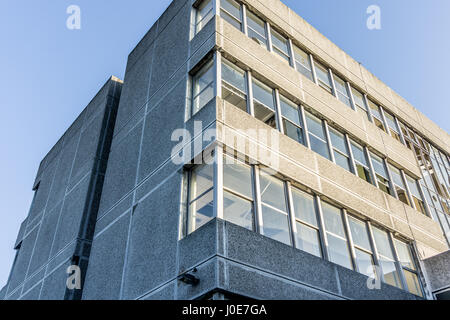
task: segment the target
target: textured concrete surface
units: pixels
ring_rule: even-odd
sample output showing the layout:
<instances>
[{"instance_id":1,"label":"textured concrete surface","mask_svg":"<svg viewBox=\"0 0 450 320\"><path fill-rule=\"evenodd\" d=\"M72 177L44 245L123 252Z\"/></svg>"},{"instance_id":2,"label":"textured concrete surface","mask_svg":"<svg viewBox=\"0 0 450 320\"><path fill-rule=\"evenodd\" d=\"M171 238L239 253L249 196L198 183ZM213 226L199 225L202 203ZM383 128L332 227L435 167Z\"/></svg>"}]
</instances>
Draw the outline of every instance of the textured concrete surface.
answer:
<instances>
[{"instance_id":1,"label":"textured concrete surface","mask_svg":"<svg viewBox=\"0 0 450 320\"><path fill-rule=\"evenodd\" d=\"M426 273L431 284L433 291L436 291L447 288L450 288L450 251L448 251L427 259L423 261L425 268Z\"/></svg>"}]
</instances>

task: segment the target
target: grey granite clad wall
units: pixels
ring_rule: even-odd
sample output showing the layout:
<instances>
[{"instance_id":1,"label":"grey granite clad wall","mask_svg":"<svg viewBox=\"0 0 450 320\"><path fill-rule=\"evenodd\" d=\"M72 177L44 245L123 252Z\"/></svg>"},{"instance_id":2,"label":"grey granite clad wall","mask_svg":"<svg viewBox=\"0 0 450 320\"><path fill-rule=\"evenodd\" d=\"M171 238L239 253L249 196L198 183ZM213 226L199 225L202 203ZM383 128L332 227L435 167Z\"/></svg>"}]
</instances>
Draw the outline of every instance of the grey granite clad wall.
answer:
<instances>
[{"instance_id":1,"label":"grey granite clad wall","mask_svg":"<svg viewBox=\"0 0 450 320\"><path fill-rule=\"evenodd\" d=\"M43 160L38 171L34 186L35 194L28 216L22 224L15 245L17 255L7 284L1 292L5 299L51 299L80 298L80 292L66 290L67 266L77 263L85 274L95 222L113 131L122 86L122 82L112 76Z\"/></svg>"},{"instance_id":2,"label":"grey granite clad wall","mask_svg":"<svg viewBox=\"0 0 450 320\"><path fill-rule=\"evenodd\" d=\"M178 275L176 265L177 256L180 191L182 178L182 167L171 162L172 149L180 142L171 141L172 132L177 129L193 130L193 121L201 120L209 124L214 123L216 107L213 102L194 118L185 123L186 98L189 71L214 48L215 23L214 18L191 42L190 35L190 20L193 2L184 0L174 0L143 39L129 56L124 83L98 217L87 276L86 286L83 292L83 299L138 299L171 281Z\"/></svg>"}]
</instances>

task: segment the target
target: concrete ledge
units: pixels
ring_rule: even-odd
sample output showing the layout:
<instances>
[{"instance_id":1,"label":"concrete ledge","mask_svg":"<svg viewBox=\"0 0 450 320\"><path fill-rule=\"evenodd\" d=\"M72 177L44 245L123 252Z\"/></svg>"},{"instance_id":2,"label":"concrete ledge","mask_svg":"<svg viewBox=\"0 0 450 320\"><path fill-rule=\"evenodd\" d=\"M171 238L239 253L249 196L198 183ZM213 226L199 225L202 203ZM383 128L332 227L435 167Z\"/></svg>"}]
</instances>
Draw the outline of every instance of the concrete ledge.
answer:
<instances>
[{"instance_id":1,"label":"concrete ledge","mask_svg":"<svg viewBox=\"0 0 450 320\"><path fill-rule=\"evenodd\" d=\"M180 241L180 266L197 267L196 275L200 280L200 285L193 287L178 283L178 298L182 299L200 295L215 289L220 289L247 297L259 299L320 299L415 300L421 298L389 285L383 284L380 290L371 290L366 287L367 277L354 271L342 267L256 233L219 219L215 219Z\"/></svg>"}]
</instances>

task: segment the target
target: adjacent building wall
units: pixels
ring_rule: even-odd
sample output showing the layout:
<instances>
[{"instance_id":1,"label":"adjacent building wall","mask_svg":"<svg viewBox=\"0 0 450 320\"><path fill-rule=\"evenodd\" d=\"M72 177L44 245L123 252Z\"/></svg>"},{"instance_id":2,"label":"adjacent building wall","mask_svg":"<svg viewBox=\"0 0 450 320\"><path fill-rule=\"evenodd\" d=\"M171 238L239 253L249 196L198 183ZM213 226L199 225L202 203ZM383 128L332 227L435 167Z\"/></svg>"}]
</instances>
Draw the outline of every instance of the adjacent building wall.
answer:
<instances>
[{"instance_id":1,"label":"adjacent building wall","mask_svg":"<svg viewBox=\"0 0 450 320\"><path fill-rule=\"evenodd\" d=\"M6 299L60 299L76 297L78 291L66 291L67 267L75 264L80 266L82 273L86 271L94 225L103 183L103 177L107 163L116 113L121 90L122 82L112 76L49 153L42 161L34 185L35 195L28 216L22 224L15 246L17 254L7 285L2 291Z\"/></svg>"}]
</instances>

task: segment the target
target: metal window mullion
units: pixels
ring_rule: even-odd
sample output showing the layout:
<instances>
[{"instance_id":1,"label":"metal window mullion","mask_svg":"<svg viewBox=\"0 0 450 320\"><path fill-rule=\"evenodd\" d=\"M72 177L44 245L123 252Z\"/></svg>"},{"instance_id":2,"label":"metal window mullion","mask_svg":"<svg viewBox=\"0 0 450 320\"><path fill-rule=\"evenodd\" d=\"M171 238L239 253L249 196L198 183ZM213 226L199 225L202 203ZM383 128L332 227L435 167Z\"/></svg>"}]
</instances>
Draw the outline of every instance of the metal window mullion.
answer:
<instances>
[{"instance_id":1,"label":"metal window mullion","mask_svg":"<svg viewBox=\"0 0 450 320\"><path fill-rule=\"evenodd\" d=\"M369 236L369 239L371 246L373 254L374 263L378 268L376 271L377 275L380 279L381 281L385 282L384 275L380 261L378 250L375 243L372 227L371 221L367 221L366 224ZM377 271L382 271L380 272Z\"/></svg>"},{"instance_id":2,"label":"metal window mullion","mask_svg":"<svg viewBox=\"0 0 450 320\"><path fill-rule=\"evenodd\" d=\"M271 35L271 27L269 23L267 22L265 22L266 35L267 39L268 50L271 52L273 52L272 38Z\"/></svg>"},{"instance_id":3,"label":"metal window mullion","mask_svg":"<svg viewBox=\"0 0 450 320\"><path fill-rule=\"evenodd\" d=\"M390 232L388 232L389 241L391 246L391 249L393 253L396 267L399 274L401 283L404 290L408 290L407 282L404 274L403 269L399 260L396 248L394 243L394 239L392 233Z\"/></svg>"},{"instance_id":4,"label":"metal window mullion","mask_svg":"<svg viewBox=\"0 0 450 320\"><path fill-rule=\"evenodd\" d=\"M274 89L274 96L276 120L278 129L281 133L284 133L284 129L283 126L281 109L280 98L279 90L278 89Z\"/></svg>"},{"instance_id":5,"label":"metal window mullion","mask_svg":"<svg viewBox=\"0 0 450 320\"><path fill-rule=\"evenodd\" d=\"M222 73L222 56L220 51L216 51L214 55L215 73L215 96L218 97L222 97L222 85L221 81Z\"/></svg>"},{"instance_id":6,"label":"metal window mullion","mask_svg":"<svg viewBox=\"0 0 450 320\"><path fill-rule=\"evenodd\" d=\"M214 15L220 15L220 0L212 0L213 2L213 9Z\"/></svg>"},{"instance_id":7,"label":"metal window mullion","mask_svg":"<svg viewBox=\"0 0 450 320\"><path fill-rule=\"evenodd\" d=\"M327 144L331 159L332 162L336 163L335 155L334 152L331 140L328 123L327 120L323 120L325 131L327 142Z\"/></svg>"},{"instance_id":8,"label":"metal window mullion","mask_svg":"<svg viewBox=\"0 0 450 320\"><path fill-rule=\"evenodd\" d=\"M388 122L385 114L384 109L382 106L379 106L380 112L382 119L382 121L385 127L388 132L386 133L392 137L393 137L391 131L391 129Z\"/></svg>"},{"instance_id":9,"label":"metal window mullion","mask_svg":"<svg viewBox=\"0 0 450 320\"><path fill-rule=\"evenodd\" d=\"M353 94L353 92L350 84L347 80L346 82L346 86L351 103L351 106L354 111L357 111L357 108Z\"/></svg>"},{"instance_id":10,"label":"metal window mullion","mask_svg":"<svg viewBox=\"0 0 450 320\"><path fill-rule=\"evenodd\" d=\"M420 184L418 180L417 183L417 184L420 196L421 196L422 200L426 213L426 214L428 217L432 217L431 209L430 208L427 200L426 199L423 188L422 187L421 182Z\"/></svg>"},{"instance_id":11,"label":"metal window mullion","mask_svg":"<svg viewBox=\"0 0 450 320\"><path fill-rule=\"evenodd\" d=\"M215 217L220 218L218 219L223 219L223 146L217 146L214 151L214 191L214 205Z\"/></svg>"},{"instance_id":12,"label":"metal window mullion","mask_svg":"<svg viewBox=\"0 0 450 320\"><path fill-rule=\"evenodd\" d=\"M346 143L350 159L351 165L351 169L353 174L357 175L357 169L355 160L352 149L350 139L347 133L345 133L344 136Z\"/></svg>"},{"instance_id":13,"label":"metal window mullion","mask_svg":"<svg viewBox=\"0 0 450 320\"><path fill-rule=\"evenodd\" d=\"M332 93L339 101L339 98L335 83L334 79L333 70L332 72L331 68L326 69L328 70L328 75L330 79L333 93Z\"/></svg>"},{"instance_id":14,"label":"metal window mullion","mask_svg":"<svg viewBox=\"0 0 450 320\"><path fill-rule=\"evenodd\" d=\"M391 172L389 168L389 166L386 158L383 158L383 164L387 173L389 181L389 186L391 191L390 194L392 196L395 198L398 198L396 191L395 186Z\"/></svg>"},{"instance_id":15,"label":"metal window mullion","mask_svg":"<svg viewBox=\"0 0 450 320\"><path fill-rule=\"evenodd\" d=\"M252 84L253 80L252 77L252 73L249 71L246 72L247 76L246 78L247 80L247 112L254 117L254 109L253 92L253 88Z\"/></svg>"},{"instance_id":16,"label":"metal window mullion","mask_svg":"<svg viewBox=\"0 0 450 320\"><path fill-rule=\"evenodd\" d=\"M314 81L316 85L319 85L318 79L315 67L314 57L310 54L308 54L309 56L312 72L313 77L313 81Z\"/></svg>"},{"instance_id":17,"label":"metal window mullion","mask_svg":"<svg viewBox=\"0 0 450 320\"><path fill-rule=\"evenodd\" d=\"M253 168L254 182L255 204L255 224L256 232L262 234L263 227L262 208L261 192L260 185L260 168L256 165L254 165Z\"/></svg>"},{"instance_id":18,"label":"metal window mullion","mask_svg":"<svg viewBox=\"0 0 450 320\"><path fill-rule=\"evenodd\" d=\"M303 129L304 139L307 148L311 149L310 137L309 136L308 128L307 124L305 111L303 105L300 105L301 120L303 125Z\"/></svg>"},{"instance_id":19,"label":"metal window mullion","mask_svg":"<svg viewBox=\"0 0 450 320\"><path fill-rule=\"evenodd\" d=\"M247 37L248 35L248 31L247 10L247 6L246 4L242 4L242 31Z\"/></svg>"},{"instance_id":20,"label":"metal window mullion","mask_svg":"<svg viewBox=\"0 0 450 320\"><path fill-rule=\"evenodd\" d=\"M329 261L328 247L328 243L324 221L323 212L321 204L321 200L319 196L315 194L314 198L315 202L316 214L318 218L319 226L319 233L320 239L323 258L328 261Z\"/></svg>"},{"instance_id":21,"label":"metal window mullion","mask_svg":"<svg viewBox=\"0 0 450 320\"><path fill-rule=\"evenodd\" d=\"M290 57L290 64L293 69L294 67L294 70L298 70L297 69L295 61L295 57L293 45L292 41L289 37L288 39L288 49Z\"/></svg>"},{"instance_id":22,"label":"metal window mullion","mask_svg":"<svg viewBox=\"0 0 450 320\"><path fill-rule=\"evenodd\" d=\"M402 131L398 118L395 115L394 118L397 128L402 144L406 146L406 140Z\"/></svg>"},{"instance_id":23,"label":"metal window mullion","mask_svg":"<svg viewBox=\"0 0 450 320\"><path fill-rule=\"evenodd\" d=\"M369 119L370 122L374 123L373 115L372 114L371 110L369 106L369 100L367 94L363 94L363 100L364 104L365 104Z\"/></svg>"},{"instance_id":24,"label":"metal window mullion","mask_svg":"<svg viewBox=\"0 0 450 320\"><path fill-rule=\"evenodd\" d=\"M370 153L367 147L365 145L364 150L364 152L367 160L371 176L372 176L372 184L379 188L378 180L373 165Z\"/></svg>"},{"instance_id":25,"label":"metal window mullion","mask_svg":"<svg viewBox=\"0 0 450 320\"><path fill-rule=\"evenodd\" d=\"M409 186L408 182L406 178L406 174L404 173L403 169L400 169L400 171L403 183L408 196L408 198L410 202L410 206L415 209L415 204L413 200L412 194L410 189Z\"/></svg>"},{"instance_id":26,"label":"metal window mullion","mask_svg":"<svg viewBox=\"0 0 450 320\"><path fill-rule=\"evenodd\" d=\"M342 209L342 214L344 225L345 232L347 236L348 244L349 245L353 269L361 273L365 273L365 271L361 270L359 270L356 259L356 253L354 245L352 236L349 225L347 211L346 209Z\"/></svg>"},{"instance_id":27,"label":"metal window mullion","mask_svg":"<svg viewBox=\"0 0 450 320\"><path fill-rule=\"evenodd\" d=\"M292 194L291 184L288 180L285 183L287 201L288 203L288 212L289 222L291 227L290 230L291 242L294 247L297 248L297 243L296 241L297 237L297 233L298 231L296 227L295 217L295 213Z\"/></svg>"}]
</instances>

